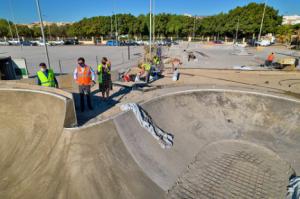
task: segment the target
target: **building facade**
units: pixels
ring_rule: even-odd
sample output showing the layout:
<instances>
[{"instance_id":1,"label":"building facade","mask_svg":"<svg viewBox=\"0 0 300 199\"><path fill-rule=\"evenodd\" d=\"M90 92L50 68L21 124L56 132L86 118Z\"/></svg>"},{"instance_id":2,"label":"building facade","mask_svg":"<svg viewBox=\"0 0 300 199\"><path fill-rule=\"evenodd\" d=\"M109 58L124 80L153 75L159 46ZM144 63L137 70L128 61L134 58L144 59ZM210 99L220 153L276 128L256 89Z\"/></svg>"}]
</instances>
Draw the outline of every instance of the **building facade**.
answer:
<instances>
[{"instance_id":1,"label":"building facade","mask_svg":"<svg viewBox=\"0 0 300 199\"><path fill-rule=\"evenodd\" d=\"M294 16L283 16L283 23L281 24L286 25L293 25L300 24L300 16L296 15L292 15Z\"/></svg>"}]
</instances>

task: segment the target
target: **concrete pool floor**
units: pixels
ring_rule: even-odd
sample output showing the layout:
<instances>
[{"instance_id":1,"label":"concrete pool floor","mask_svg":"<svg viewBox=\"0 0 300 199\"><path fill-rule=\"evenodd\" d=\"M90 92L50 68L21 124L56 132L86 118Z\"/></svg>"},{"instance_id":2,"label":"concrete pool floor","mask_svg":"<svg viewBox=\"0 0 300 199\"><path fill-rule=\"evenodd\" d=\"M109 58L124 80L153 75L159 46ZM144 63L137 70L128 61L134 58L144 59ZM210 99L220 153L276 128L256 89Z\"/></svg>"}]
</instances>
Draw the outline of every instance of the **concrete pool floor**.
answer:
<instances>
[{"instance_id":1,"label":"concrete pool floor","mask_svg":"<svg viewBox=\"0 0 300 199\"><path fill-rule=\"evenodd\" d=\"M5 105L0 108L1 121L0 126L1 135L0 160L0 198L166 198L242 198L281 198L285 196L288 179L293 172L300 173L299 146L300 115L299 84L300 76L299 72L210 70L181 69L181 79L177 82L172 81L170 71L166 71L164 78L152 83L153 89L145 91L128 91L115 96L117 103L93 118L84 122L84 126L73 128L69 125L77 122L75 113L71 111L74 106L72 94L54 89L44 89L34 86L9 83L0 83L0 102ZM127 102L137 102L147 111L158 126L175 136L174 145L170 150L161 149L158 143L140 126L131 112L122 113L117 105ZM115 87L116 94L123 87ZM108 105L102 102L99 107Z\"/></svg>"}]
</instances>

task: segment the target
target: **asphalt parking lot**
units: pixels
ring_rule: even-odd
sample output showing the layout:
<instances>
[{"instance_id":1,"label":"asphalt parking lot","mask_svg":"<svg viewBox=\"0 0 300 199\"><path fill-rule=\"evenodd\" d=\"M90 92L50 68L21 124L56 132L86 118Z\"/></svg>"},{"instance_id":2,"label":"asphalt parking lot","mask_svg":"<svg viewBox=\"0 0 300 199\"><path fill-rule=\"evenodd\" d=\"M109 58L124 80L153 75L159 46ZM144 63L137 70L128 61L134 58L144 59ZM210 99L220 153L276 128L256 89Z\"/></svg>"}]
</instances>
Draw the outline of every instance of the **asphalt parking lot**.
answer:
<instances>
[{"instance_id":1,"label":"asphalt parking lot","mask_svg":"<svg viewBox=\"0 0 300 199\"><path fill-rule=\"evenodd\" d=\"M254 69L260 69L260 66L271 52L275 52L276 59L285 58L283 54L290 55L300 56L300 51L290 50L282 46L274 46L259 48L245 48L244 51L249 55L233 55L240 50L230 45L209 45L197 43L189 43L185 42L178 45L172 46L171 48L163 47L163 56L172 58L176 57L183 61L182 68L205 68L232 69L237 67L248 66ZM138 61L143 60L144 51L143 46L130 46L130 59L128 59L128 47L126 46L116 47L112 46L48 46L51 66L56 73L72 73L76 65L77 57L83 57L86 59L86 63L96 69L97 63L101 63L101 58L105 56L109 58L112 62L112 70L126 70L126 69L137 65ZM34 47L6 46L0 46L0 55L9 56L13 58L25 58L30 75L35 75L37 70L39 70L38 65L42 62L47 62L44 47L32 46ZM187 61L188 52L193 52L196 56L196 60Z\"/></svg>"},{"instance_id":2,"label":"asphalt parking lot","mask_svg":"<svg viewBox=\"0 0 300 199\"><path fill-rule=\"evenodd\" d=\"M132 66L136 64L143 56L143 47L137 46L130 46L130 61L128 58L128 46L120 47L96 46L50 46L48 47L51 66L57 74L60 72L60 65L61 67L61 73L71 73L76 65L78 57L85 57L86 63L96 69L97 63L101 63L101 58L105 56L109 58L112 62L113 70L118 70L122 68L127 68ZM30 75L35 75L36 71L37 73L39 63L43 62L47 62L46 55L44 47L34 46L25 46L21 48L20 46L0 46L0 55L5 56L10 56L13 58L25 58Z\"/></svg>"}]
</instances>

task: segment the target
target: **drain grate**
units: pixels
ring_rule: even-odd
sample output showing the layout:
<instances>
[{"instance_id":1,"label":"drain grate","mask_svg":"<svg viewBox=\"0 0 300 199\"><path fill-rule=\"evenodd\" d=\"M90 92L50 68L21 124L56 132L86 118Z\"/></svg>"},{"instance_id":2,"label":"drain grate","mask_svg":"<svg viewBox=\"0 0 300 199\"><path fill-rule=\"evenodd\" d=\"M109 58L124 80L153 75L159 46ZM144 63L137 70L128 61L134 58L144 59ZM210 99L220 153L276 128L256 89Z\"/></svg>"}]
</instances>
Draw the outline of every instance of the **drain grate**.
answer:
<instances>
[{"instance_id":1,"label":"drain grate","mask_svg":"<svg viewBox=\"0 0 300 199\"><path fill-rule=\"evenodd\" d=\"M194 199L198 198L221 199L243 198L248 199L267 199L284 198L289 176L293 172L288 165L272 152L262 147L244 142L236 141L223 141L211 145L198 154L194 162L190 164L188 168L177 181L168 194L168 198L177 199Z\"/></svg>"}]
</instances>

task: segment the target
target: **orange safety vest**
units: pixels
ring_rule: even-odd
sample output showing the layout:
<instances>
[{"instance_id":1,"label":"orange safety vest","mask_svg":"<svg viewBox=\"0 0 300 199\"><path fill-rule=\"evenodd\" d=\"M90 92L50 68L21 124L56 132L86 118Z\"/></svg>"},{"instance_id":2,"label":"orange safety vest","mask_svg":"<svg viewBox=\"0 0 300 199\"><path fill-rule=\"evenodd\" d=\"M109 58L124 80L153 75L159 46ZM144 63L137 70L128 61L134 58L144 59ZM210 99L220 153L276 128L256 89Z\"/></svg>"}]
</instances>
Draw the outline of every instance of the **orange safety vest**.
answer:
<instances>
[{"instance_id":1,"label":"orange safety vest","mask_svg":"<svg viewBox=\"0 0 300 199\"><path fill-rule=\"evenodd\" d=\"M83 71L81 66L78 66L77 69L77 83L80 85L90 85L92 80L91 79L91 71L89 66L85 66Z\"/></svg>"},{"instance_id":2,"label":"orange safety vest","mask_svg":"<svg viewBox=\"0 0 300 199\"><path fill-rule=\"evenodd\" d=\"M267 59L269 61L273 61L274 59L274 55L272 54L270 54Z\"/></svg>"}]
</instances>

